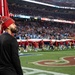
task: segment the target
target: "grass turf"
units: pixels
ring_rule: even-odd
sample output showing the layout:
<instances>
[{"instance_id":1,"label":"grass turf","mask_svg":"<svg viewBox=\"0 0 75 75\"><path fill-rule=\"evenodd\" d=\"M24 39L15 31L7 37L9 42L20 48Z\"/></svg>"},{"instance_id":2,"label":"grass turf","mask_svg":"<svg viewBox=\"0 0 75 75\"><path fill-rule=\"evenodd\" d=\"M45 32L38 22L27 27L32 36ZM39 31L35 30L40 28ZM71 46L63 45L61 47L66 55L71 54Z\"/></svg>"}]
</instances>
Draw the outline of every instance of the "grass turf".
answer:
<instances>
[{"instance_id":1,"label":"grass turf","mask_svg":"<svg viewBox=\"0 0 75 75\"><path fill-rule=\"evenodd\" d=\"M59 51L55 50L57 51L44 50L46 51L33 52L35 51L25 53L24 52L25 56L21 56L20 58L22 66L25 67L35 68L38 69L50 71L63 73L71 75L75 75L75 66L63 67L56 67L46 66L42 66L36 65L31 62L33 62L41 60L60 60L60 58L70 56L75 56L75 50L73 49L68 49L70 50L65 50ZM32 55L27 55L30 54Z\"/></svg>"}]
</instances>

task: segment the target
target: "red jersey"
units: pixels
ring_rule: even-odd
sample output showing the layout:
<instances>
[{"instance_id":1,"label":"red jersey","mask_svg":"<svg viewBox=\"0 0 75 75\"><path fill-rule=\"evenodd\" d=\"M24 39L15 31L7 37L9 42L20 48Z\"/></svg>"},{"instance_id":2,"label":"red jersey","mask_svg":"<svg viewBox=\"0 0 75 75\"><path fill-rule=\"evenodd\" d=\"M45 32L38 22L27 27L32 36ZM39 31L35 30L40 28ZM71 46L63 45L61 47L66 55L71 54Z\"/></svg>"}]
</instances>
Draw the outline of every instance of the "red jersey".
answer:
<instances>
[{"instance_id":1,"label":"red jersey","mask_svg":"<svg viewBox=\"0 0 75 75\"><path fill-rule=\"evenodd\" d=\"M37 42L33 42L33 46L36 48L38 48L38 43Z\"/></svg>"},{"instance_id":2,"label":"red jersey","mask_svg":"<svg viewBox=\"0 0 75 75\"><path fill-rule=\"evenodd\" d=\"M23 44L23 42L21 40L19 43L19 46L22 46Z\"/></svg>"},{"instance_id":3,"label":"red jersey","mask_svg":"<svg viewBox=\"0 0 75 75\"><path fill-rule=\"evenodd\" d=\"M27 46L29 45L29 42L27 41L26 40L24 45Z\"/></svg>"},{"instance_id":4,"label":"red jersey","mask_svg":"<svg viewBox=\"0 0 75 75\"><path fill-rule=\"evenodd\" d=\"M40 41L39 44L40 45L44 45L44 41Z\"/></svg>"}]
</instances>

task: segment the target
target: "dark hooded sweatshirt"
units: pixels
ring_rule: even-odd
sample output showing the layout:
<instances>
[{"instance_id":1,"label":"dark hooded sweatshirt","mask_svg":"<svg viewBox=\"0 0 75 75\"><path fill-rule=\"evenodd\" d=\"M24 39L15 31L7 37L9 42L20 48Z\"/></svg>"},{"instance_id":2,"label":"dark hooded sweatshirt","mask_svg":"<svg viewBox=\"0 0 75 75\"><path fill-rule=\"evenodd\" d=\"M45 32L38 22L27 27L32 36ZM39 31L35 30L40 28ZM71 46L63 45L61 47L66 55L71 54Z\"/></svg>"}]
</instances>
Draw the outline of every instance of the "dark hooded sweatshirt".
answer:
<instances>
[{"instance_id":1,"label":"dark hooded sweatshirt","mask_svg":"<svg viewBox=\"0 0 75 75\"><path fill-rule=\"evenodd\" d=\"M17 41L14 37L7 33L4 33L0 35L0 72L2 72L3 70L3 72L7 69L8 70L12 70L11 71L16 73L18 75L23 75L23 73L21 67L20 61L18 53L18 45ZM8 72L9 72L10 71L8 71ZM5 73L5 75L6 75L6 74Z\"/></svg>"}]
</instances>

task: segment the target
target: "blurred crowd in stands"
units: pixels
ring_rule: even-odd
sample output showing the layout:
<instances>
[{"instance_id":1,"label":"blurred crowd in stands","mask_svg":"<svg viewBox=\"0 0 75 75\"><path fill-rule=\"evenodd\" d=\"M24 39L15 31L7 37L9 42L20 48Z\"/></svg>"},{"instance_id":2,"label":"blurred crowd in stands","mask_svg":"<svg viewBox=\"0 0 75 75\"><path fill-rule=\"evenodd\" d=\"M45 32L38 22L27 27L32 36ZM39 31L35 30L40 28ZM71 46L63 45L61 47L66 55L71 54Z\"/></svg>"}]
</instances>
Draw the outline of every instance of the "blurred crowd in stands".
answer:
<instances>
[{"instance_id":1,"label":"blurred crowd in stands","mask_svg":"<svg viewBox=\"0 0 75 75\"><path fill-rule=\"evenodd\" d=\"M33 49L31 50L37 51L41 49L42 50L61 50L68 49L72 48L75 49L75 41L64 41L56 42L58 41L53 42L50 40L55 39L55 40L68 39L70 37L75 37L75 25L73 24L59 23L49 21L51 22L48 22L39 20L41 21L28 21L24 19L22 20L18 19L14 19L16 20L16 25L17 25L19 30L18 33L15 34L15 37L21 41L17 42L19 43L19 50L21 53L21 50L24 50L24 52L28 52L26 51ZM7 0L10 1L8 5L9 5L9 12L13 14L13 15L17 14L20 15L20 14L22 15L31 16L44 17L52 19L56 19L65 20L75 21L75 10L67 9L62 9L50 7L36 4L25 2L24 2L21 0L15 0L15 2L12 0ZM71 6L75 7L75 0L34 0L37 1L41 1L47 3L55 4L56 5L67 6ZM29 42L28 39L42 39L41 41L37 42L35 41ZM48 39L51 41L44 42L43 39ZM27 41L24 41L25 40ZM24 49L21 49L22 48Z\"/></svg>"},{"instance_id":2,"label":"blurred crowd in stands","mask_svg":"<svg viewBox=\"0 0 75 75\"><path fill-rule=\"evenodd\" d=\"M61 19L74 21L75 19L75 10L67 9L60 9L46 6L39 5L30 3L22 2L20 3L15 3L9 4L9 8L11 13L16 14L26 15L31 16L45 17L52 19Z\"/></svg>"},{"instance_id":3,"label":"blurred crowd in stands","mask_svg":"<svg viewBox=\"0 0 75 75\"><path fill-rule=\"evenodd\" d=\"M39 38L44 39L65 39L72 36L72 37L75 36L75 25L73 24L58 23L50 22L46 22L38 21L34 22L24 21L17 21L16 24L18 25L19 31L15 36L19 39L19 38L24 39L25 39L25 37L31 38L32 40L32 38L36 39L34 38L41 39ZM60 9L46 6L34 4L32 3L22 2L21 0L21 2L17 0L18 1L14 3L14 2L9 3L9 11L14 14L25 15L31 16L46 17L51 19L55 19L68 20L74 21L75 19L75 10L65 9ZM44 1L51 1L49 0L41 0ZM72 2L70 0L66 0L68 1ZM54 1L56 0L51 0ZM60 3L60 0L59 1Z\"/></svg>"},{"instance_id":4,"label":"blurred crowd in stands","mask_svg":"<svg viewBox=\"0 0 75 75\"><path fill-rule=\"evenodd\" d=\"M18 25L19 32L15 35L17 39L25 39L27 37L30 39L58 39L58 40L62 39L66 39L70 37L74 37L75 35L74 31L75 33L75 25L67 24L60 23L48 22L39 21L38 23L38 21L36 22L20 21L16 21L17 27Z\"/></svg>"},{"instance_id":5,"label":"blurred crowd in stands","mask_svg":"<svg viewBox=\"0 0 75 75\"><path fill-rule=\"evenodd\" d=\"M34 0L37 1L46 3L51 4L62 6L73 7L75 7L75 0Z\"/></svg>"}]
</instances>

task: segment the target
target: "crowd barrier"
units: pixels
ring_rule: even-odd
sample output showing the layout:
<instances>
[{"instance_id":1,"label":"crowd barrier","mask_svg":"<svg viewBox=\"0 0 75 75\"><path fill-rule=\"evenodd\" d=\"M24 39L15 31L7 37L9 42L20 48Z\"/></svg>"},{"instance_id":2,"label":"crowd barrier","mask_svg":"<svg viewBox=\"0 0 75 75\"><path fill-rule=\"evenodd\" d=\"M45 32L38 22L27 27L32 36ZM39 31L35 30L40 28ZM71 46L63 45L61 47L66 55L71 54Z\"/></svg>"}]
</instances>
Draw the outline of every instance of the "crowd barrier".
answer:
<instances>
[{"instance_id":1,"label":"crowd barrier","mask_svg":"<svg viewBox=\"0 0 75 75\"><path fill-rule=\"evenodd\" d=\"M19 41L26 42L24 41L34 42L38 42L42 40L45 42L50 42L48 41L56 42L60 42L71 41L75 41L74 39L63 39L59 40L53 39L29 39L25 40L19 39L16 41L21 42Z\"/></svg>"}]
</instances>

